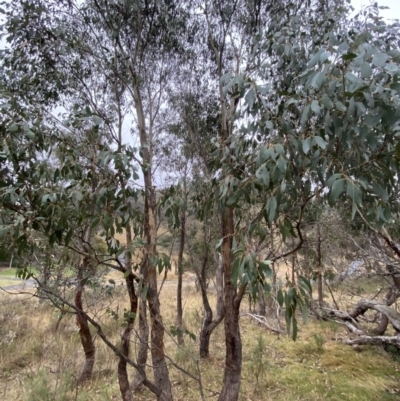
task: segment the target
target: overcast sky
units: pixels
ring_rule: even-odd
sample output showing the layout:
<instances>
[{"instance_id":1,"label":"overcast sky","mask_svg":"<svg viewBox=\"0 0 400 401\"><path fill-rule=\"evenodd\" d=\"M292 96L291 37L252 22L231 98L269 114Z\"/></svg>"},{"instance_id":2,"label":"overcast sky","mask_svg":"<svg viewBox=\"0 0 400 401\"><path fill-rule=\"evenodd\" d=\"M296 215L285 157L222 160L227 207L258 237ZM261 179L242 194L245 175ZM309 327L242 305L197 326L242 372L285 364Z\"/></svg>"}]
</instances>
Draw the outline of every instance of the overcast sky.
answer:
<instances>
[{"instance_id":1,"label":"overcast sky","mask_svg":"<svg viewBox=\"0 0 400 401\"><path fill-rule=\"evenodd\" d=\"M379 6L385 6L390 7L390 9L384 10L380 10L381 15L386 18L389 19L399 19L400 21L400 0L377 0ZM351 4L352 4L356 11L360 10L362 6L365 6L371 3L370 1L366 0L351 0Z\"/></svg>"}]
</instances>

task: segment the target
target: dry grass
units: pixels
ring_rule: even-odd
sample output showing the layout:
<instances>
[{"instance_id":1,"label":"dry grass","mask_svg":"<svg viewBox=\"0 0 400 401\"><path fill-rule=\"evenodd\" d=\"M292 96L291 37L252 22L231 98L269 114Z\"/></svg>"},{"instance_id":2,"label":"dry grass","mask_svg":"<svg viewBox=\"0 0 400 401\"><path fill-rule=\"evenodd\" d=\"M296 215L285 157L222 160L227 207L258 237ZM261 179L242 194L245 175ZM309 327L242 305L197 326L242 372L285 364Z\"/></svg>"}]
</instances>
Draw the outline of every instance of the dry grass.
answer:
<instances>
[{"instance_id":1,"label":"dry grass","mask_svg":"<svg viewBox=\"0 0 400 401\"><path fill-rule=\"evenodd\" d=\"M399 399L399 362L388 353L378 348L365 347L357 351L336 341L347 334L342 327L334 323L322 323L311 321L300 328L298 340L294 343L288 337L271 334L248 317L242 317L241 328L243 343L243 372L240 401L327 400L379 400L386 401ZM28 295L13 296L4 294L0 298L0 400L38 401L91 400L120 400L116 372L117 357L103 345L100 339L96 339L97 357L94 379L84 386L76 387L76 380L83 362L83 357L73 315L68 315L63 319L58 332L54 330L58 315L56 310L48 304L39 304L37 300ZM197 356L198 342L185 338L185 348L179 349L168 330L175 322L176 287L170 276L162 291L162 307L164 324L167 329L166 340L166 351L171 358L193 374L197 374ZM199 364L207 400L216 400L221 387L224 364L223 326L219 326L213 335L211 341L211 359ZM106 312L107 308L121 313L127 305L123 289L117 289L113 297L104 297L101 291L88 295L87 302L93 304L90 308L91 314L100 319L116 344L122 327L122 321L116 321ZM185 282L184 287L184 321L186 328L197 335L201 326L202 312L201 300L192 282ZM198 384L171 366L170 372L175 400L200 400ZM155 399L151 393L144 391L135 398L141 401ZM259 382L255 378L254 371L259 371ZM132 353L134 357L136 345L133 341ZM262 345L261 352L257 347L260 343L260 336Z\"/></svg>"}]
</instances>

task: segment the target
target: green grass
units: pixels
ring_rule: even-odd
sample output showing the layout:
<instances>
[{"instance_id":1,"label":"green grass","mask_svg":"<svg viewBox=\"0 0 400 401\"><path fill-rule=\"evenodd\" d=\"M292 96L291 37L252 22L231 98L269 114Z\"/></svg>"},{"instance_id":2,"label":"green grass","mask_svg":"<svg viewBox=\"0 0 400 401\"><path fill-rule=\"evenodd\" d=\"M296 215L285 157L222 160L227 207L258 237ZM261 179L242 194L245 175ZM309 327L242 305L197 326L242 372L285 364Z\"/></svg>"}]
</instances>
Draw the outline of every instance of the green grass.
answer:
<instances>
[{"instance_id":1,"label":"green grass","mask_svg":"<svg viewBox=\"0 0 400 401\"><path fill-rule=\"evenodd\" d=\"M0 287L5 287L17 284L19 282L13 281L15 280L3 279L0 277Z\"/></svg>"},{"instance_id":2,"label":"green grass","mask_svg":"<svg viewBox=\"0 0 400 401\"><path fill-rule=\"evenodd\" d=\"M9 277L13 278L16 277L17 272L17 268L0 268L0 277ZM30 271L34 274L37 274L37 270L33 268L32 267Z\"/></svg>"}]
</instances>

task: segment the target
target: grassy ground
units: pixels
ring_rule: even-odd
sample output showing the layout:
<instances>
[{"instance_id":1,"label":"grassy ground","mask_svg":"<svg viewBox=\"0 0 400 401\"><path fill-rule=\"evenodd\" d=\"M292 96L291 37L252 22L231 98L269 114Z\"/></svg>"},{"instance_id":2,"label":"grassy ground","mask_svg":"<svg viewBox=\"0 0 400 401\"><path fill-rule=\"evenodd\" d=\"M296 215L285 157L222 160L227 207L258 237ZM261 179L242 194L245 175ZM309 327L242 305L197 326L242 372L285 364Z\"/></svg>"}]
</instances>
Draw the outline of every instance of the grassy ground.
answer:
<instances>
[{"instance_id":1,"label":"grassy ground","mask_svg":"<svg viewBox=\"0 0 400 401\"><path fill-rule=\"evenodd\" d=\"M243 369L240 401L326 400L387 401L400 400L400 367L399 358L377 347L362 347L357 350L340 343L340 338L348 335L343 327L335 323L322 323L311 320L300 328L298 340L294 343L287 336L272 334L244 315L241 320L241 330L243 341ZM56 310L46 303L41 304L29 294L12 296L4 294L0 298L0 400L43 401L94 400L103 401L120 400L116 372L117 357L96 338L97 358L93 381L78 388L75 381L84 362L74 318L71 314L63 318L59 330L55 331L58 314ZM211 339L211 359L197 363L198 342L186 337L184 348L178 348L172 336L166 335L166 353L186 369L196 374L199 367L207 400L216 400L221 387L224 363L223 326L217 328ZM90 312L104 323L106 333L112 333L113 340L117 343L123 323L113 319L106 309L122 313L125 303L122 288L112 296L104 298L104 291L88 295L88 303L97 300ZM200 297L189 280L184 286L184 317L186 328L197 335L201 326L202 311ZM200 400L197 383L170 366L170 372L175 401ZM173 281L164 283L162 291L163 320L167 329L174 324L175 317L176 287ZM151 393L144 391L135 398L142 401L155 399ZM135 342L131 355L135 354Z\"/></svg>"},{"instance_id":2,"label":"grassy ground","mask_svg":"<svg viewBox=\"0 0 400 401\"><path fill-rule=\"evenodd\" d=\"M17 277L17 268L0 268L0 287L5 287L15 285L23 282L23 280L19 280ZM37 270L32 271L36 274L37 274Z\"/></svg>"}]
</instances>

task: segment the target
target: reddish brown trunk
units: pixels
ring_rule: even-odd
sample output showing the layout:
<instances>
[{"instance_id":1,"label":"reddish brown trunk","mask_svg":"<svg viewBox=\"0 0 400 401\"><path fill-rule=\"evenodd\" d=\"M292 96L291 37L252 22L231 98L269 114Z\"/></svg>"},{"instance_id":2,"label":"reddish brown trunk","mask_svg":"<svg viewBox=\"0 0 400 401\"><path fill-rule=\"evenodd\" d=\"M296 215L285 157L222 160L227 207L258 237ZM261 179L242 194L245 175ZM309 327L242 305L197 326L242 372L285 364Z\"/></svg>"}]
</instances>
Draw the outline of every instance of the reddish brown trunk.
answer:
<instances>
[{"instance_id":1,"label":"reddish brown trunk","mask_svg":"<svg viewBox=\"0 0 400 401\"><path fill-rule=\"evenodd\" d=\"M182 286L183 264L183 256L185 241L185 231L186 215L185 210L182 210L180 218L180 240L178 258L178 272L177 295L177 307L176 326L178 334L178 342L181 346L184 342L182 334L183 326L183 318L182 295Z\"/></svg>"},{"instance_id":2,"label":"reddish brown trunk","mask_svg":"<svg viewBox=\"0 0 400 401\"><path fill-rule=\"evenodd\" d=\"M85 362L78 380L79 384L91 379L93 371L95 359L95 347L86 316L85 313L77 312L76 321L81 342L85 355ZM84 290L84 281L83 272L88 262L86 258L85 258L82 264L79 268L77 278L78 282L76 288L74 303L77 309L83 312L83 303L82 298Z\"/></svg>"}]
</instances>

